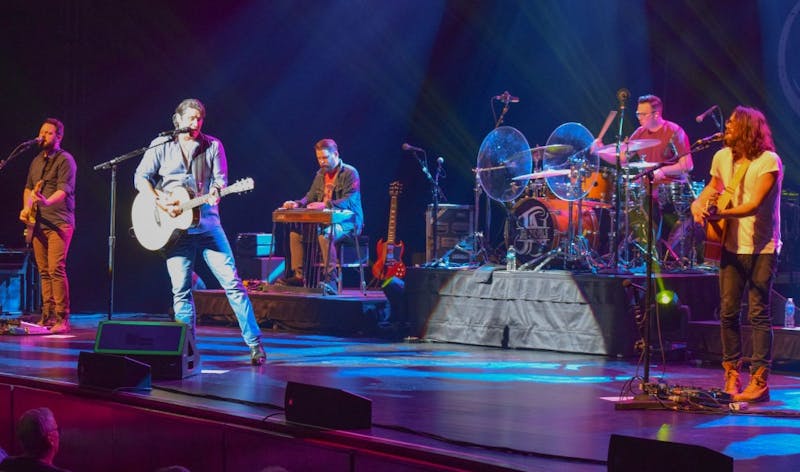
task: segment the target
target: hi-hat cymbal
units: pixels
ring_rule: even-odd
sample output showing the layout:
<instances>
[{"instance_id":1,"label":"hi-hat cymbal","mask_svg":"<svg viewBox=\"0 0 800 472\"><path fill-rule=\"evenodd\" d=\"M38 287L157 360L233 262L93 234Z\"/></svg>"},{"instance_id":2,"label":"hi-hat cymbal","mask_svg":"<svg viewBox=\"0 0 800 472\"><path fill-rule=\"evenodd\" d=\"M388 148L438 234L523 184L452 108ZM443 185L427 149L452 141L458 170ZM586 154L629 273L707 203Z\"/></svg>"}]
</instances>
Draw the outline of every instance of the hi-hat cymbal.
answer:
<instances>
[{"instance_id":1,"label":"hi-hat cymbal","mask_svg":"<svg viewBox=\"0 0 800 472\"><path fill-rule=\"evenodd\" d=\"M645 149L656 146L661 142L657 139L636 139L621 143L620 150L628 153ZM616 142L597 148L596 152L603 157L609 156L614 157L616 154Z\"/></svg>"},{"instance_id":2,"label":"hi-hat cymbal","mask_svg":"<svg viewBox=\"0 0 800 472\"><path fill-rule=\"evenodd\" d=\"M562 144L552 144L550 145L545 145L536 147L530 149L531 153L544 152L555 154L568 153L573 151L573 146Z\"/></svg>"},{"instance_id":3,"label":"hi-hat cymbal","mask_svg":"<svg viewBox=\"0 0 800 472\"><path fill-rule=\"evenodd\" d=\"M533 179L537 179L548 178L558 176L569 175L571 171L568 169L551 169L518 176L513 178L512 180L517 181L522 180Z\"/></svg>"}]
</instances>

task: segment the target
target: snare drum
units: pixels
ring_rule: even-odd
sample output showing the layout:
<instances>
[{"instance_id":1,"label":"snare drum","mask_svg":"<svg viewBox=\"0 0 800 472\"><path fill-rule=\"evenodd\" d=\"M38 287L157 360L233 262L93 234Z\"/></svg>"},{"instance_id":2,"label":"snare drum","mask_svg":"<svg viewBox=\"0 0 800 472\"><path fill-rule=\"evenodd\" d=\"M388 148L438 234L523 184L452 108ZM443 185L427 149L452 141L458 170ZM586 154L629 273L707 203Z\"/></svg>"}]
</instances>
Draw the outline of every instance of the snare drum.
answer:
<instances>
[{"instance_id":1,"label":"snare drum","mask_svg":"<svg viewBox=\"0 0 800 472\"><path fill-rule=\"evenodd\" d=\"M519 255L536 256L558 247L561 237L567 236L569 220L569 202L556 199L547 199L528 198L518 201L513 210L514 228L509 233L509 237ZM582 234L587 240L591 248L595 248L597 241L597 219L593 210L588 207L583 207L581 220L582 226ZM578 204L573 201L573 222L577 232L578 218Z\"/></svg>"}]
</instances>

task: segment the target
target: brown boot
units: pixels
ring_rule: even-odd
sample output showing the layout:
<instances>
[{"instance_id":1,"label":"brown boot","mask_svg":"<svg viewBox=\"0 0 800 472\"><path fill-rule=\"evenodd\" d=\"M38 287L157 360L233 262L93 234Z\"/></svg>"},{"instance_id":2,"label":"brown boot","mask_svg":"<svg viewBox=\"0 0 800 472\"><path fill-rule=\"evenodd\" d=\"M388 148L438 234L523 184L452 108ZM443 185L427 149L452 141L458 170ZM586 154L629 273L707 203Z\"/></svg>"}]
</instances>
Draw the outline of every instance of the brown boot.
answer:
<instances>
[{"instance_id":1,"label":"brown boot","mask_svg":"<svg viewBox=\"0 0 800 472\"><path fill-rule=\"evenodd\" d=\"M732 396L738 395L741 391L741 382L739 373L740 373L741 362L737 361L723 361L722 364L725 371L724 375L725 377L724 392L729 394Z\"/></svg>"},{"instance_id":2,"label":"brown boot","mask_svg":"<svg viewBox=\"0 0 800 472\"><path fill-rule=\"evenodd\" d=\"M767 382L769 371L766 367L759 367L755 372L751 374L750 382L741 394L734 396L734 401L741 402L764 402L770 400Z\"/></svg>"},{"instance_id":3,"label":"brown boot","mask_svg":"<svg viewBox=\"0 0 800 472\"><path fill-rule=\"evenodd\" d=\"M65 334L70 332L71 328L68 314L56 314L56 322L50 329L50 334Z\"/></svg>"}]
</instances>

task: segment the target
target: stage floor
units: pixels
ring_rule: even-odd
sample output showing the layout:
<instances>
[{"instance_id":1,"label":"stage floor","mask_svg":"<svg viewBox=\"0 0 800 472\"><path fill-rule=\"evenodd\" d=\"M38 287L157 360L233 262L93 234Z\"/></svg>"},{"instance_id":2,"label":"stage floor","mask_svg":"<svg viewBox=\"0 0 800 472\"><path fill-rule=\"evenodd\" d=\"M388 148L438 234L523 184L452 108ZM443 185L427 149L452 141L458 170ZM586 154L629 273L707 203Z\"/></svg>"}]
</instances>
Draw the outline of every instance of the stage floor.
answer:
<instances>
[{"instance_id":1,"label":"stage floor","mask_svg":"<svg viewBox=\"0 0 800 472\"><path fill-rule=\"evenodd\" d=\"M294 381L342 389L372 399L372 429L357 431L380 440L395 441L411 448L430 448L520 470L563 471L605 471L609 439L611 433L704 446L734 457L736 471L794 470L800 467L800 376L774 374L770 380L772 401L740 413L718 412L695 413L663 410L617 411L614 404L629 381L640 378L644 370L636 359L620 360L602 356L431 342L393 342L374 339L263 332L268 361L263 367L250 367L248 353L236 328L201 325L197 336L203 372L180 381L156 381L152 391L143 395L177 403L225 409L230 414L285 422L281 411L286 382ZM92 349L97 323L106 318L102 315L75 314L70 335L0 336L0 370L6 374L76 383L78 352ZM720 387L722 377L720 367L684 361L665 364L657 357L651 365L651 380L662 378L665 383L706 388ZM141 320L150 318L143 315L118 315L116 319Z\"/></svg>"}]
</instances>

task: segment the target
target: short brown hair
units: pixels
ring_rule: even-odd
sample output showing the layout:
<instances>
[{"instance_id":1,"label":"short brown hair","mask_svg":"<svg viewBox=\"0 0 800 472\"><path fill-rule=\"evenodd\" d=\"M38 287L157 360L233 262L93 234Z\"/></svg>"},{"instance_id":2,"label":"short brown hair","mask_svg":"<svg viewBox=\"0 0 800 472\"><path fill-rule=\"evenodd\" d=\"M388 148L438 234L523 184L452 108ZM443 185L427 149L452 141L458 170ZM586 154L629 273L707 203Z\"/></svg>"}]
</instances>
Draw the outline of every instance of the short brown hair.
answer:
<instances>
[{"instance_id":1,"label":"short brown hair","mask_svg":"<svg viewBox=\"0 0 800 472\"><path fill-rule=\"evenodd\" d=\"M64 134L64 124L59 120L55 118L49 117L44 120L43 124L51 124L55 126L56 130L56 134L59 138L63 138Z\"/></svg>"},{"instance_id":2,"label":"short brown hair","mask_svg":"<svg viewBox=\"0 0 800 472\"><path fill-rule=\"evenodd\" d=\"M337 144L334 140L329 138L325 138L318 141L315 145L315 150L327 150L330 152L338 152L338 148Z\"/></svg>"},{"instance_id":3,"label":"short brown hair","mask_svg":"<svg viewBox=\"0 0 800 472\"><path fill-rule=\"evenodd\" d=\"M651 94L647 94L639 97L638 102L639 104L646 103L650 104L651 108L655 111L657 111L663 114L663 104L660 98L656 96Z\"/></svg>"}]
</instances>

